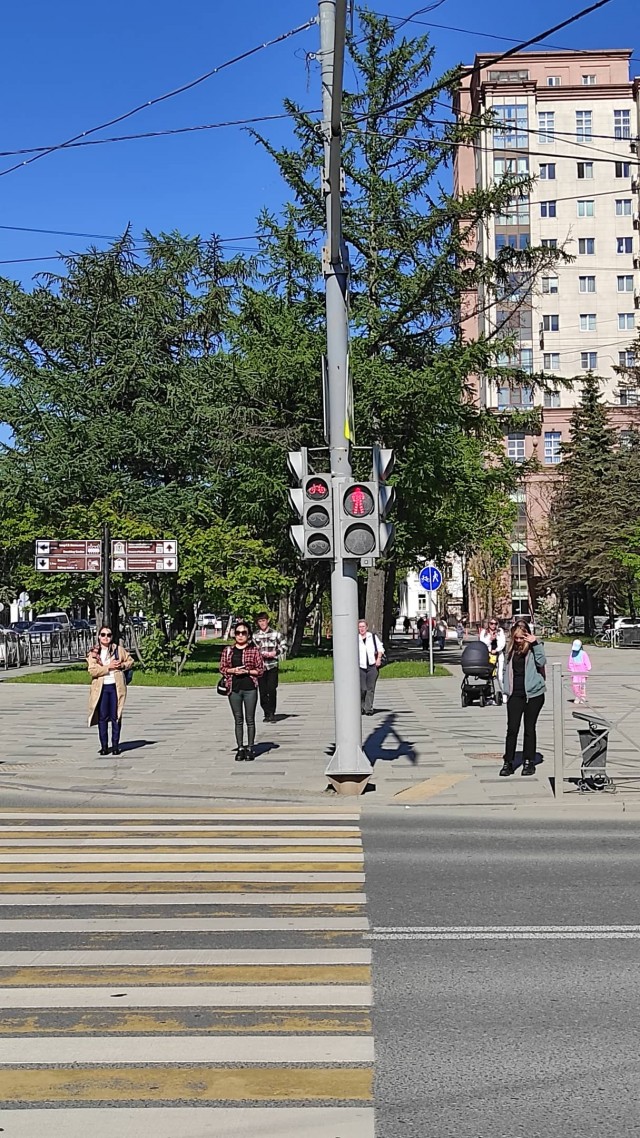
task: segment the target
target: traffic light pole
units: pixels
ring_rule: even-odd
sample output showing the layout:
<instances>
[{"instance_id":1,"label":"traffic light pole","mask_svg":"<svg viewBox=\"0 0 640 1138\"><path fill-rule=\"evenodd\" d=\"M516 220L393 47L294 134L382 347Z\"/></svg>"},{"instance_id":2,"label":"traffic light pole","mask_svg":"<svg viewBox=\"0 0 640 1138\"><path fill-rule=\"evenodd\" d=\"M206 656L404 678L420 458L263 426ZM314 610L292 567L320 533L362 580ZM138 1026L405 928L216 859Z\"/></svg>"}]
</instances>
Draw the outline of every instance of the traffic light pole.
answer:
<instances>
[{"instance_id":1,"label":"traffic light pole","mask_svg":"<svg viewBox=\"0 0 640 1138\"><path fill-rule=\"evenodd\" d=\"M341 115L343 67L346 33L347 0L319 0L320 54L322 89L324 152L324 190L326 203L327 239L323 254L323 271L325 282L327 333L327 414L335 526L339 527L341 493L352 475L350 458L351 408L348 368L348 254L342 237L341 214ZM331 577L331 593L333 644L335 732L336 751L325 772L339 793L357 793L364 789L373 768L362 751L362 732L357 622L358 618L357 560L343 558L339 536L337 532L334 543L335 557Z\"/></svg>"}]
</instances>

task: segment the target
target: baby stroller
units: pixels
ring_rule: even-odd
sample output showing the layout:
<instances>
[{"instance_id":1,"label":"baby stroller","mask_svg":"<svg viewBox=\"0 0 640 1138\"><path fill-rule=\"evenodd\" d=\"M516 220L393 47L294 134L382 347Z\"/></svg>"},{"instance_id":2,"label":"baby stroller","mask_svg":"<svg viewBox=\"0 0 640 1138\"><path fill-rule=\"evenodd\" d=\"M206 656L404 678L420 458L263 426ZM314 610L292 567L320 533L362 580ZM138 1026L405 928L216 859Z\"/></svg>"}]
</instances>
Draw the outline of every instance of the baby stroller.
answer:
<instances>
[{"instance_id":1,"label":"baby stroller","mask_svg":"<svg viewBox=\"0 0 640 1138\"><path fill-rule=\"evenodd\" d=\"M461 689L461 698L462 708L478 701L483 708L489 700L494 700L497 705L501 705L504 699L497 680L497 655L490 652L488 646L481 641L475 641L466 645L462 652L461 663L463 674Z\"/></svg>"}]
</instances>

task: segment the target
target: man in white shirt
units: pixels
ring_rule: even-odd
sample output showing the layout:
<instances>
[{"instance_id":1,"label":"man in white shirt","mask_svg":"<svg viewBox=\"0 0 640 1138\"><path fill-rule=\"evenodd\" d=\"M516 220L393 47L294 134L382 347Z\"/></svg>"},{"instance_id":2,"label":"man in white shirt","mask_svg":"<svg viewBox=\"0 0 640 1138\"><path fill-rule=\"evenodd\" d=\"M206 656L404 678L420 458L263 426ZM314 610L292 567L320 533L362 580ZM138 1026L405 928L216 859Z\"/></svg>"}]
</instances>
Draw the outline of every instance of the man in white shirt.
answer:
<instances>
[{"instance_id":1,"label":"man in white shirt","mask_svg":"<svg viewBox=\"0 0 640 1138\"><path fill-rule=\"evenodd\" d=\"M497 620L494 618L490 618L485 628L479 633L479 639L486 644L490 652L497 656L497 677L501 690L503 686L504 660L504 656L506 644L506 637L503 629L499 627Z\"/></svg>"},{"instance_id":2,"label":"man in white shirt","mask_svg":"<svg viewBox=\"0 0 640 1138\"><path fill-rule=\"evenodd\" d=\"M363 714L373 715L373 706L375 689L379 669L382 663L384 648L382 643L376 634L368 631L368 626L366 620L360 620L358 624L358 638L360 677L361 701L361 710Z\"/></svg>"}]
</instances>

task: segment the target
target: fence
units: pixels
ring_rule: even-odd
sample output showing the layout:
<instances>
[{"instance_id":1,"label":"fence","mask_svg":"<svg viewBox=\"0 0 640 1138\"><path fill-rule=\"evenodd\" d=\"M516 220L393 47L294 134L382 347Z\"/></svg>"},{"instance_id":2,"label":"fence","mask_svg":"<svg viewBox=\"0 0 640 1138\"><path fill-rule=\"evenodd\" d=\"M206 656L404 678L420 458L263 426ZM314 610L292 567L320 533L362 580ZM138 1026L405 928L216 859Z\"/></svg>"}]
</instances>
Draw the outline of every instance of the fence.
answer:
<instances>
[{"instance_id":1,"label":"fence","mask_svg":"<svg viewBox=\"0 0 640 1138\"><path fill-rule=\"evenodd\" d=\"M575 705L571 676L563 673L562 664L555 663L551 665L552 712L555 794L558 799L573 785L579 784L582 776L583 756L578 732L587 730L590 719L594 723L604 720L606 726L600 730L608 731L606 762L606 774L613 783L612 787L601 781L602 788L615 789L615 785L624 784L626 791L640 793L640 667L631 663L624 669L620 668L620 657L594 651L592 655L593 669L586 681L586 704ZM574 718L574 711L582 718Z\"/></svg>"},{"instance_id":2,"label":"fence","mask_svg":"<svg viewBox=\"0 0 640 1138\"><path fill-rule=\"evenodd\" d=\"M95 633L87 629L72 629L32 634L26 633L20 634L11 630L0 629L0 670L36 665L74 663L83 660L96 641ZM131 630L126 626L121 639L128 649L131 645Z\"/></svg>"}]
</instances>

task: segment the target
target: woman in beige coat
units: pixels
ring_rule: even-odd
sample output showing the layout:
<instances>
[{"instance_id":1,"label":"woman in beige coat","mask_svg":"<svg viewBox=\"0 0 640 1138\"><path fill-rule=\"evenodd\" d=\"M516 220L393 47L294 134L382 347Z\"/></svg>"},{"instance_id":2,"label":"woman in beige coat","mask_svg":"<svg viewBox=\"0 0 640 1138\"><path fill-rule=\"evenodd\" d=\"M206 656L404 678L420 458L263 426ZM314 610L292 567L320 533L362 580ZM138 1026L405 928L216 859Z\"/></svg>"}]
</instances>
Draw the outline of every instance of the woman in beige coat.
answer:
<instances>
[{"instance_id":1,"label":"woman in beige coat","mask_svg":"<svg viewBox=\"0 0 640 1138\"><path fill-rule=\"evenodd\" d=\"M114 646L112 630L107 626L103 626L99 632L98 645L87 655L87 667L92 678L89 697L89 727L98 725L100 748L99 754L103 756L109 754L108 737L108 725L110 720L112 726L112 753L117 756L122 752L119 745L122 714L126 698L127 686L124 673L133 667L133 659L122 645Z\"/></svg>"}]
</instances>

